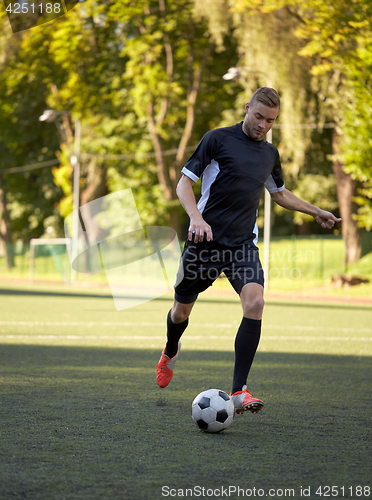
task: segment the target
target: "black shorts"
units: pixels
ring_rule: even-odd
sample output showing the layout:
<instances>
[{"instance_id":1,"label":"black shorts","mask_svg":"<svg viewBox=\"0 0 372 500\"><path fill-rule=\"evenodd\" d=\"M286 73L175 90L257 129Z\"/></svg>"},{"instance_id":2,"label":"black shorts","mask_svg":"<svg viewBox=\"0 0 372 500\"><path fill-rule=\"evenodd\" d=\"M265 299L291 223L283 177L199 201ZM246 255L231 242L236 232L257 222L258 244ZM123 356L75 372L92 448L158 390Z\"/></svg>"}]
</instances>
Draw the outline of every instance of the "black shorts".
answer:
<instances>
[{"instance_id":1,"label":"black shorts","mask_svg":"<svg viewBox=\"0 0 372 500\"><path fill-rule=\"evenodd\" d=\"M187 304L194 302L197 298L199 293L206 290L220 275L223 272L239 296L244 285L248 283L257 283L263 286L264 282L263 270L259 258L259 252L257 247L252 244L248 244L237 247L225 247L213 241L204 241L196 243L187 240L181 258L175 288L175 299L179 302Z\"/></svg>"}]
</instances>

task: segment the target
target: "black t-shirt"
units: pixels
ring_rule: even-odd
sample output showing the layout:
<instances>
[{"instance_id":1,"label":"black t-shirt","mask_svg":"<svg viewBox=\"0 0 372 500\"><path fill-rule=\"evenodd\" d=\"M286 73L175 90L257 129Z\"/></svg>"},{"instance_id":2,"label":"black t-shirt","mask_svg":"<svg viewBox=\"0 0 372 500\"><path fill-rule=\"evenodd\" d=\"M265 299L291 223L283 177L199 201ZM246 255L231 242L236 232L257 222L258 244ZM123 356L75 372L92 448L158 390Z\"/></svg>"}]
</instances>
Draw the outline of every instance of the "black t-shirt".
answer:
<instances>
[{"instance_id":1,"label":"black t-shirt","mask_svg":"<svg viewBox=\"0 0 372 500\"><path fill-rule=\"evenodd\" d=\"M247 136L243 131L242 122L230 127L216 129L206 133L182 170L183 174L196 182L202 175L201 197L198 203L198 208L206 222L211 226L213 234L213 240L222 245L231 246L239 246L243 244L257 244L258 232L256 221L259 200L264 187L271 193L280 191L284 189L284 184L279 154L276 147L264 140L256 141Z\"/></svg>"}]
</instances>

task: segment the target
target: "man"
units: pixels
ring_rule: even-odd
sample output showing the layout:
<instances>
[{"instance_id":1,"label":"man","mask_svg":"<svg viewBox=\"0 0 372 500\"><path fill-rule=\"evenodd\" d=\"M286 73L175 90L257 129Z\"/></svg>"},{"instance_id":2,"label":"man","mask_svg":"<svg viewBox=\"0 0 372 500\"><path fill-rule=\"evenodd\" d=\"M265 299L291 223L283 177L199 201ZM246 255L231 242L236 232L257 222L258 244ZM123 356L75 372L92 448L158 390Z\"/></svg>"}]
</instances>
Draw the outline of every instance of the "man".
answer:
<instances>
[{"instance_id":1,"label":"man","mask_svg":"<svg viewBox=\"0 0 372 500\"><path fill-rule=\"evenodd\" d=\"M243 317L235 338L235 362L231 395L234 401L236 414L249 410L254 413L263 409L263 401L253 397L247 388L246 382L260 339L262 314L264 305L263 294L263 272L256 245L258 234L256 219L260 196L265 186L273 200L284 208L312 215L323 228L331 228L340 220L332 214L302 200L285 188L278 150L263 138L271 128L279 112L281 99L273 88L263 87L257 90L245 107L245 120L233 126L210 131L204 136L182 171L183 175L177 186L177 193L182 205L190 218L188 236L182 256L175 291L175 300L167 319L167 342L157 366L157 382L160 387L166 387L170 382L181 345L179 341L188 324L188 318L199 293L207 289L223 271L235 290L239 294L243 310ZM202 176L201 197L197 205L192 186Z\"/></svg>"}]
</instances>

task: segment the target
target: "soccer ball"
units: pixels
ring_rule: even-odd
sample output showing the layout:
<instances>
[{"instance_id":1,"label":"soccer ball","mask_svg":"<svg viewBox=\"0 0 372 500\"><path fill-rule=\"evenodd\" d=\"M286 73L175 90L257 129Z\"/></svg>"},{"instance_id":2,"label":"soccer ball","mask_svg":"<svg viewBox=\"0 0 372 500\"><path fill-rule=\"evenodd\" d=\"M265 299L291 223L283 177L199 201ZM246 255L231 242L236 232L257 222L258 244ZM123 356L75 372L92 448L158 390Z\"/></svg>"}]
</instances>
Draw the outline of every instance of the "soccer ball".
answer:
<instances>
[{"instance_id":1,"label":"soccer ball","mask_svg":"<svg viewBox=\"0 0 372 500\"><path fill-rule=\"evenodd\" d=\"M231 424L234 417L234 403L228 394L223 391L216 389L210 389L199 394L194 400L192 404L192 418L195 424L203 431L213 433L220 432L227 428Z\"/></svg>"}]
</instances>

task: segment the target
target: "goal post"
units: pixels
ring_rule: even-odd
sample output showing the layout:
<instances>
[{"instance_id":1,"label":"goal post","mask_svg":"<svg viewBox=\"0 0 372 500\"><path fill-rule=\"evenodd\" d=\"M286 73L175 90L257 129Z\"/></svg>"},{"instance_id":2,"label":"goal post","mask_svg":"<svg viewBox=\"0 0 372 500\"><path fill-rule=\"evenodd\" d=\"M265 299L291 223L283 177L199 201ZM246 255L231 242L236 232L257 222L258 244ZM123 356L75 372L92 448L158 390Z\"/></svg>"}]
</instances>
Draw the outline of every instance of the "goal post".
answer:
<instances>
[{"instance_id":1,"label":"goal post","mask_svg":"<svg viewBox=\"0 0 372 500\"><path fill-rule=\"evenodd\" d=\"M64 281L66 284L70 283L70 275L71 267L65 263L63 267L63 272L61 272L59 268L61 263L58 259L57 253L55 252L54 247L57 245L64 245L66 248L66 255L64 260L66 261L67 256L71 249L71 238L41 238L37 239L30 239L30 248L29 271L29 280L32 284L34 280L35 264L35 247L42 246L46 246L61 275L64 277Z\"/></svg>"}]
</instances>

